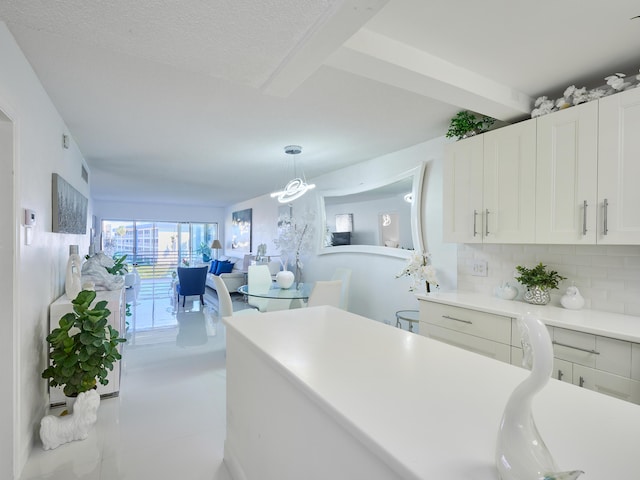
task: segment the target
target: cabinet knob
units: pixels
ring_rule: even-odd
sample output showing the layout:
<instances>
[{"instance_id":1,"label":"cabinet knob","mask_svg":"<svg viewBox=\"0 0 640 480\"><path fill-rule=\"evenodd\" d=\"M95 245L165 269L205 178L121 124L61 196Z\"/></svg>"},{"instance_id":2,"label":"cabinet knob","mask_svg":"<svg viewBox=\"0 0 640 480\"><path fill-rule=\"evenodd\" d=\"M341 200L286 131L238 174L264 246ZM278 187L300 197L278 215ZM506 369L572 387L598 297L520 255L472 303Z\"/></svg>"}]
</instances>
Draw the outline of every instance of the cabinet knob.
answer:
<instances>
[{"instance_id":1,"label":"cabinet knob","mask_svg":"<svg viewBox=\"0 0 640 480\"><path fill-rule=\"evenodd\" d=\"M561 369L558 369L557 374L557 378L558 380L562 380L562 378L564 375Z\"/></svg>"},{"instance_id":2,"label":"cabinet knob","mask_svg":"<svg viewBox=\"0 0 640 480\"><path fill-rule=\"evenodd\" d=\"M579 385L580 387L584 387L584 383L585 383L584 377L580 376L579 379Z\"/></svg>"}]
</instances>

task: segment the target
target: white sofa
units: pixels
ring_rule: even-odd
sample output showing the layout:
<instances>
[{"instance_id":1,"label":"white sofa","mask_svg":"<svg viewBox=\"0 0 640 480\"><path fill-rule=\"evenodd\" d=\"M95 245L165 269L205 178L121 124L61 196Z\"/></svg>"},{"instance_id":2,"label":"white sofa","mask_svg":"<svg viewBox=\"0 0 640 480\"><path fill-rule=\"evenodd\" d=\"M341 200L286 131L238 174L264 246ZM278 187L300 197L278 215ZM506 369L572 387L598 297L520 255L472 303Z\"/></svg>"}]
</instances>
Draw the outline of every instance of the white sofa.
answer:
<instances>
[{"instance_id":1,"label":"white sofa","mask_svg":"<svg viewBox=\"0 0 640 480\"><path fill-rule=\"evenodd\" d=\"M220 277L224 282L229 292L233 293L237 292L238 288L246 283L246 275L247 269L245 265L245 258L229 257L221 255L218 260L229 260L234 264L232 272L220 274ZM214 290L216 289L214 279L213 281L214 275L211 273L207 273L206 285Z\"/></svg>"}]
</instances>

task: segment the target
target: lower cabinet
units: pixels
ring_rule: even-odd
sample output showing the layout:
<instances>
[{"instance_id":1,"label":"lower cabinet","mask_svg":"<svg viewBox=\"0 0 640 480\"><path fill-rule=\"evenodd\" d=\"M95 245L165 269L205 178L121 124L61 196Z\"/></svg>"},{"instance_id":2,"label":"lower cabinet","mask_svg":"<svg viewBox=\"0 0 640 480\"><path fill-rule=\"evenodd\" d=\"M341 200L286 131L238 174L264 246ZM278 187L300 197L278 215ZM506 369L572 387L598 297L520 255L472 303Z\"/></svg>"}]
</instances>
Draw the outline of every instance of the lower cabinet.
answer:
<instances>
[{"instance_id":1,"label":"lower cabinet","mask_svg":"<svg viewBox=\"0 0 640 480\"><path fill-rule=\"evenodd\" d=\"M554 354L552 378L624 400L640 405L640 344L558 327L547 326L553 344ZM420 299L420 333L425 336L517 366L522 366L523 352L516 318L440 303Z\"/></svg>"},{"instance_id":2,"label":"lower cabinet","mask_svg":"<svg viewBox=\"0 0 640 480\"><path fill-rule=\"evenodd\" d=\"M432 302L420 301L420 334L508 363L510 360L511 318L499 315Z\"/></svg>"}]
</instances>

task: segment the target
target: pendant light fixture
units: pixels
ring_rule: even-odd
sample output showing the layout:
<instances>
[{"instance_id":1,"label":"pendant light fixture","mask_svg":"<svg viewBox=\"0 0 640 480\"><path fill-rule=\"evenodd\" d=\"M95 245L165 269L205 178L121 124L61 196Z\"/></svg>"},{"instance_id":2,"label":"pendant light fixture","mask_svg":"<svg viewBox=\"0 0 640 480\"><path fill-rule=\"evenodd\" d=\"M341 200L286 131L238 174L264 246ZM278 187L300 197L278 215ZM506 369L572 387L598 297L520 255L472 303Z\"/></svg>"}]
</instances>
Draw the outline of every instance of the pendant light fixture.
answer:
<instances>
[{"instance_id":1,"label":"pendant light fixture","mask_svg":"<svg viewBox=\"0 0 640 480\"><path fill-rule=\"evenodd\" d=\"M294 169L294 178L287 183L283 190L271 193L272 198L277 198L280 203L287 203L295 200L301 197L309 190L315 188L315 184L307 184L303 174L300 178L296 176L295 155L301 153L303 147L296 145L289 145L284 147L285 154L294 155L293 165Z\"/></svg>"}]
</instances>

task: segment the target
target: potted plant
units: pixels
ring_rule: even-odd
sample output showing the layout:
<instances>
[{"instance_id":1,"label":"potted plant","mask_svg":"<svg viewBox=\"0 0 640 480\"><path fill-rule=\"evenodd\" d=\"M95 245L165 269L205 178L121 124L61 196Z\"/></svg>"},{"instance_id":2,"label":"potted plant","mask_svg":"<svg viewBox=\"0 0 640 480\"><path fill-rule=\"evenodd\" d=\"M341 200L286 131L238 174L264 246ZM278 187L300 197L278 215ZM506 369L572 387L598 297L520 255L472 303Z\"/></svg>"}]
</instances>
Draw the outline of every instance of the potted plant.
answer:
<instances>
[{"instance_id":1,"label":"potted plant","mask_svg":"<svg viewBox=\"0 0 640 480\"><path fill-rule=\"evenodd\" d=\"M125 254L120 257L113 255L114 265L110 267L104 267L108 272L113 275L124 275L128 272L128 268L125 262L127 255Z\"/></svg>"},{"instance_id":2,"label":"potted plant","mask_svg":"<svg viewBox=\"0 0 640 480\"><path fill-rule=\"evenodd\" d=\"M198 253L202 255L203 262L207 262L211 261L211 248L208 243L204 242L201 242L199 248L198 246L197 253Z\"/></svg>"},{"instance_id":3,"label":"potted plant","mask_svg":"<svg viewBox=\"0 0 640 480\"><path fill-rule=\"evenodd\" d=\"M550 290L558 288L558 283L567 278L560 275L555 270L547 270L547 267L541 263L532 268L528 268L521 266L515 266L519 276L515 276L515 279L528 288L524 295L524 299L528 302L533 304L544 305L549 303L550 299Z\"/></svg>"},{"instance_id":4,"label":"potted plant","mask_svg":"<svg viewBox=\"0 0 640 480\"><path fill-rule=\"evenodd\" d=\"M117 346L127 340L119 337L119 332L109 325L107 319L111 313L106 307L107 301L97 302L93 308L89 308L96 296L96 292L91 290L82 290L72 302L74 311L63 315L59 322L59 327L54 329L46 338L49 345L50 365L42 373L42 377L49 380L49 385L53 387L61 386L66 397L76 397L79 393L96 388L98 382L103 385L108 385L107 372L113 369L115 361L122 359Z\"/></svg>"},{"instance_id":5,"label":"potted plant","mask_svg":"<svg viewBox=\"0 0 640 480\"><path fill-rule=\"evenodd\" d=\"M479 117L468 111L460 111L451 119L449 128L446 134L446 138L456 137L459 139L468 137L485 131L496 121L491 117L485 116Z\"/></svg>"}]
</instances>

